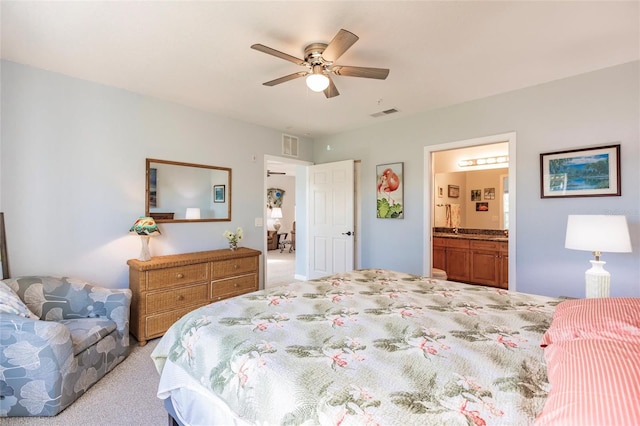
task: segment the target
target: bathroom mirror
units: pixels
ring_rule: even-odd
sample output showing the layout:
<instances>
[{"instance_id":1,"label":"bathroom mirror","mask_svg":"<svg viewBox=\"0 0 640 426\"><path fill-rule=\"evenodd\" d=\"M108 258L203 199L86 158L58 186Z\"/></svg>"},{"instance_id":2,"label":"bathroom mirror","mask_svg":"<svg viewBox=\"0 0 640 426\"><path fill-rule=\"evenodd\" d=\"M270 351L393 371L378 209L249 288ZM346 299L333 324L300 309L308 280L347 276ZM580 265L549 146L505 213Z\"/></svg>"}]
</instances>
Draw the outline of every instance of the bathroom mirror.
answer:
<instances>
[{"instance_id":1,"label":"bathroom mirror","mask_svg":"<svg viewBox=\"0 0 640 426\"><path fill-rule=\"evenodd\" d=\"M146 215L154 218L158 223L181 222L198 222L231 221L232 203L232 172L230 168L161 160L147 158L146 163L146 202L145 211Z\"/></svg>"},{"instance_id":2,"label":"bathroom mirror","mask_svg":"<svg viewBox=\"0 0 640 426\"><path fill-rule=\"evenodd\" d=\"M451 227L496 230L505 230L509 228L508 169L503 168L498 169L480 170L464 172L436 173L434 181L435 190L434 205L434 227Z\"/></svg>"}]
</instances>

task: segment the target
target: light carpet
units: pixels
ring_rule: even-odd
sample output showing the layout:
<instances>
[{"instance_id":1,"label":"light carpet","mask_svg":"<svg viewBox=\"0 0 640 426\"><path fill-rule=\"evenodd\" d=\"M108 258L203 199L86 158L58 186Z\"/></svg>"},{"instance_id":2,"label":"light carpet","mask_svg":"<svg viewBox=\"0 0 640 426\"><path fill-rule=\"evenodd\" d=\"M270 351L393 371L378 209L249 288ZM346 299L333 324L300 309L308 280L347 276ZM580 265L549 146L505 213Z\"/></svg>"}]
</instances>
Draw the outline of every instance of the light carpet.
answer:
<instances>
[{"instance_id":1,"label":"light carpet","mask_svg":"<svg viewBox=\"0 0 640 426\"><path fill-rule=\"evenodd\" d=\"M5 426L35 426L39 425L56 426L109 426L113 425L160 426L168 425L167 415L162 401L156 397L159 377L150 355L160 339L151 340L145 346L139 347L135 339L131 339L133 343L130 355L77 400L55 417L38 417L0 418L0 425Z\"/></svg>"},{"instance_id":2,"label":"light carpet","mask_svg":"<svg viewBox=\"0 0 640 426\"><path fill-rule=\"evenodd\" d=\"M267 276L265 286L265 288L269 288L300 281L295 279L295 251L290 252L286 248L281 254L279 250L271 250L266 253L267 265Z\"/></svg>"}]
</instances>

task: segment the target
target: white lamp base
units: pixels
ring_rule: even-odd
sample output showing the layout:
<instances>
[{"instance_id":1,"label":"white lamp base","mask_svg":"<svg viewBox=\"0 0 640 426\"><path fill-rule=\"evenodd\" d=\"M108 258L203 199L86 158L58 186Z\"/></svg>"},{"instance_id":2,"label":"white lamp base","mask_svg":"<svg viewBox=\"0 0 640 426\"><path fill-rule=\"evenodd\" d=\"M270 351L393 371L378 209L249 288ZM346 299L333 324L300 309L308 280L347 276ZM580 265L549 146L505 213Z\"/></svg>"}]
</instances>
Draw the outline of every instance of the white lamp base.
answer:
<instances>
[{"instance_id":1,"label":"white lamp base","mask_svg":"<svg viewBox=\"0 0 640 426\"><path fill-rule=\"evenodd\" d=\"M610 296L610 273L602 268L606 262L602 261L590 260L592 267L585 272L586 286L586 298L602 298Z\"/></svg>"},{"instance_id":2,"label":"white lamp base","mask_svg":"<svg viewBox=\"0 0 640 426\"><path fill-rule=\"evenodd\" d=\"M141 238L141 251L138 260L143 261L148 261L151 259L151 255L149 249L149 236L142 235Z\"/></svg>"},{"instance_id":3,"label":"white lamp base","mask_svg":"<svg viewBox=\"0 0 640 426\"><path fill-rule=\"evenodd\" d=\"M275 230L277 231L275 232L279 232L280 227L281 229L281 224L279 220L277 219L275 220L273 225Z\"/></svg>"}]
</instances>

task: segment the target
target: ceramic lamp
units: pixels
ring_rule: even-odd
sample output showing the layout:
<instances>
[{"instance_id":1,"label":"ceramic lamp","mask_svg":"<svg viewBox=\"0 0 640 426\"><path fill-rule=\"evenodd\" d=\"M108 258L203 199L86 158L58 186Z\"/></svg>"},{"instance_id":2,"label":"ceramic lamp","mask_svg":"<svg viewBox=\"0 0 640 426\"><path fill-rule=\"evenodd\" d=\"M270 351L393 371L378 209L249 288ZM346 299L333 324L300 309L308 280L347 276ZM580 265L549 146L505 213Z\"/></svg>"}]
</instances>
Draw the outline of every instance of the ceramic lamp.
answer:
<instances>
[{"instance_id":1,"label":"ceramic lamp","mask_svg":"<svg viewBox=\"0 0 640 426\"><path fill-rule=\"evenodd\" d=\"M161 234L155 221L153 218L149 217L140 216L129 230L129 233L141 236L141 251L138 259L142 261L147 261L151 259L149 248L149 237L159 235Z\"/></svg>"},{"instance_id":2,"label":"ceramic lamp","mask_svg":"<svg viewBox=\"0 0 640 426\"><path fill-rule=\"evenodd\" d=\"M282 213L282 209L278 207L273 207L271 213L271 217L275 219L273 225L276 232L279 232L279 230L281 226L279 219L283 217Z\"/></svg>"},{"instance_id":3,"label":"ceramic lamp","mask_svg":"<svg viewBox=\"0 0 640 426\"><path fill-rule=\"evenodd\" d=\"M604 269L605 262L599 260L602 252L632 252L626 217L613 215L568 215L565 247L571 249L589 251L593 252L595 259L590 261L592 267L585 272L586 290L586 298L610 297L610 273Z\"/></svg>"}]
</instances>

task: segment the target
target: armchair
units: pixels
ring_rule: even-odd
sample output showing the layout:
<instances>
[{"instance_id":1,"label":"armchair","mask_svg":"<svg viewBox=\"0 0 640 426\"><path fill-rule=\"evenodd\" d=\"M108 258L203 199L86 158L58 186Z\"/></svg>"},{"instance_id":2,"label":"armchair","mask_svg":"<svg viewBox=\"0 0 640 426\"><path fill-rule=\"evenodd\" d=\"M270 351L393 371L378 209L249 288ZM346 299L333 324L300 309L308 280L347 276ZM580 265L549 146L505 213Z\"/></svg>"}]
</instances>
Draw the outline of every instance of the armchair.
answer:
<instances>
[{"instance_id":1,"label":"armchair","mask_svg":"<svg viewBox=\"0 0 640 426\"><path fill-rule=\"evenodd\" d=\"M34 315L30 318L13 313L1 313L0 318L0 417L13 416L54 416L66 408L108 372L125 359L129 352L129 318L131 295L130 289L105 289L79 280L66 277L42 277L8 278L2 282L13 290Z\"/></svg>"},{"instance_id":2,"label":"armchair","mask_svg":"<svg viewBox=\"0 0 640 426\"><path fill-rule=\"evenodd\" d=\"M267 250L276 250L278 247L278 238L277 231L273 231L269 230L267 232Z\"/></svg>"}]
</instances>

